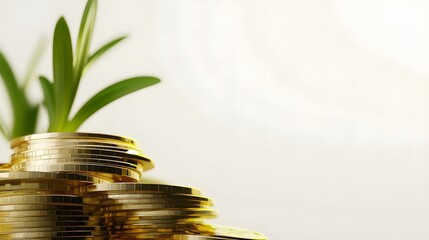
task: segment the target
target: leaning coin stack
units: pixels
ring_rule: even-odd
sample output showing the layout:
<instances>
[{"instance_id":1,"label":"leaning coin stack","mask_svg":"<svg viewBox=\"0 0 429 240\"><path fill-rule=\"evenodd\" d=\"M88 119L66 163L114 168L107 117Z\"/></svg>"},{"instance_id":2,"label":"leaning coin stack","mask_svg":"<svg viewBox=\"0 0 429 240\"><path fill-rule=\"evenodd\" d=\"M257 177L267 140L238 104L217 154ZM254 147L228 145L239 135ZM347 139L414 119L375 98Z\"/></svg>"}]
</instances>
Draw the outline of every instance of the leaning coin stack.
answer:
<instances>
[{"instance_id":1,"label":"leaning coin stack","mask_svg":"<svg viewBox=\"0 0 429 240\"><path fill-rule=\"evenodd\" d=\"M0 239L69 239L73 240L86 239L173 239L180 240L233 239L267 239L263 235L250 231L208 224L204 221L217 215L211 207L214 202L195 188L148 182L141 174L154 166L151 160L142 153L133 139L111 135L84 133L46 133L21 137L10 141L13 152L10 163L0 165Z\"/></svg>"},{"instance_id":2,"label":"leaning coin stack","mask_svg":"<svg viewBox=\"0 0 429 240\"><path fill-rule=\"evenodd\" d=\"M81 133L48 133L31 135L15 139L11 141L11 147L13 150L10 166L12 171L30 171L53 172L76 172L88 175L95 176L117 182L128 181L138 181L141 177L143 171L153 168L152 161L143 155L142 151L137 147L134 140L128 138L110 135Z\"/></svg>"}]
</instances>

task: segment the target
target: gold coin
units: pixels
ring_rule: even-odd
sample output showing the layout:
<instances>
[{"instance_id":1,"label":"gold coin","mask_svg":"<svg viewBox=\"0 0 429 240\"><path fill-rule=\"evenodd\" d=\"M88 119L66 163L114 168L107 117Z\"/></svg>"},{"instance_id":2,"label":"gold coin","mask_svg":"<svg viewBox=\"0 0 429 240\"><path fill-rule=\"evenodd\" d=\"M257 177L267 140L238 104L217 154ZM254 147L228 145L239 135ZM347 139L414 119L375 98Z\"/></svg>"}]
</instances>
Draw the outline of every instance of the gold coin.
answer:
<instances>
[{"instance_id":1,"label":"gold coin","mask_svg":"<svg viewBox=\"0 0 429 240\"><path fill-rule=\"evenodd\" d=\"M82 149L104 149L113 151L124 152L136 153L143 154L142 150L136 146L127 144L121 144L106 142L97 142L85 140L73 139L74 140L62 141L39 141L35 143L29 144L22 144L17 146L12 149L15 154L24 152L35 151L43 151L47 149L62 149L67 148L71 149L75 148Z\"/></svg>"},{"instance_id":2,"label":"gold coin","mask_svg":"<svg viewBox=\"0 0 429 240\"><path fill-rule=\"evenodd\" d=\"M213 206L213 205L212 201L200 201L191 199L187 199L183 200L184 199L167 198L161 199L163 198L148 198L126 199L113 199L109 198L107 199L102 201L102 205L113 206L124 205L133 204L131 205L140 204L186 204L190 205L209 206Z\"/></svg>"},{"instance_id":3,"label":"gold coin","mask_svg":"<svg viewBox=\"0 0 429 240\"><path fill-rule=\"evenodd\" d=\"M42 172L2 172L0 175L0 184L19 181L23 181L24 180L29 182L34 181L34 182L39 181L50 181L69 184L74 186L90 184L99 183L107 183L108 181L104 179L93 176L82 175L75 173L64 173Z\"/></svg>"},{"instance_id":4,"label":"gold coin","mask_svg":"<svg viewBox=\"0 0 429 240\"><path fill-rule=\"evenodd\" d=\"M14 240L18 239L35 240L54 240L52 239L59 240L109 240L110 238L109 236L105 235L106 236L101 235L99 236L92 236L88 237L82 236L76 237L70 238L72 237L57 237L53 238L49 237L40 237L34 238L36 237L29 238L25 237L21 238L19 238L11 236L2 236L2 240Z\"/></svg>"},{"instance_id":5,"label":"gold coin","mask_svg":"<svg viewBox=\"0 0 429 240\"><path fill-rule=\"evenodd\" d=\"M31 228L52 227L57 227L55 226L62 227L99 227L103 224L104 225L102 221L92 221L94 222L86 221L40 221L30 222L26 221L28 222L5 222L0 223L0 229L15 228Z\"/></svg>"},{"instance_id":6,"label":"gold coin","mask_svg":"<svg viewBox=\"0 0 429 240\"><path fill-rule=\"evenodd\" d=\"M13 169L18 169L25 168L29 166L49 165L72 164L81 164L102 165L125 168L138 171L143 173L143 167L138 164L133 164L128 162L122 161L114 161L105 159L97 158L64 158L44 159L40 159L28 158L18 161L14 161L11 165Z\"/></svg>"},{"instance_id":7,"label":"gold coin","mask_svg":"<svg viewBox=\"0 0 429 240\"><path fill-rule=\"evenodd\" d=\"M141 193L141 191L137 191L124 193L124 191L114 191L113 190L106 192L105 196L107 199L102 200L107 202L114 201L119 203L123 202L124 203L131 203L135 201L137 202L141 200L160 200L158 201L167 200L173 200L190 201L213 202L213 200L207 197L199 195L182 194L153 192L147 193ZM97 191L93 193L98 193Z\"/></svg>"},{"instance_id":8,"label":"gold coin","mask_svg":"<svg viewBox=\"0 0 429 240\"><path fill-rule=\"evenodd\" d=\"M140 229L145 229L143 230L152 229L175 229L179 227L181 225L177 223L163 224L138 224L140 225L132 224L128 225L119 223L113 223L111 224L106 226L106 229L109 231L114 231L112 230L119 231L124 231Z\"/></svg>"},{"instance_id":9,"label":"gold coin","mask_svg":"<svg viewBox=\"0 0 429 240\"><path fill-rule=\"evenodd\" d=\"M59 232L53 232L47 231L49 232L38 232L8 233L4 234L0 233L0 238L4 239L5 238L19 239L38 238L47 238L51 237L56 239L58 237L79 237L83 236L90 237L99 234L94 234L93 235L91 231L73 231L65 232L67 231ZM101 232L100 235L102 234Z\"/></svg>"},{"instance_id":10,"label":"gold coin","mask_svg":"<svg viewBox=\"0 0 429 240\"><path fill-rule=\"evenodd\" d=\"M176 231L172 228L152 228L148 229L140 228L139 229L135 229L119 230L113 229L107 230L111 236L115 236L132 235L154 234L172 234Z\"/></svg>"},{"instance_id":11,"label":"gold coin","mask_svg":"<svg viewBox=\"0 0 429 240\"><path fill-rule=\"evenodd\" d=\"M192 217L175 218L159 219L150 219L130 220L124 217L121 221L121 218L111 218L107 217L108 221L106 221L106 226L144 226L153 225L153 226L165 224L173 225L194 224L201 224L204 220L204 218Z\"/></svg>"},{"instance_id":12,"label":"gold coin","mask_svg":"<svg viewBox=\"0 0 429 240\"><path fill-rule=\"evenodd\" d=\"M159 233L155 234L151 233L152 234L133 235L135 234L123 235L125 234L110 235L111 237L111 239L120 240L137 240L141 239L150 240L170 240L171 238L174 234L164 233L166 234Z\"/></svg>"},{"instance_id":13,"label":"gold coin","mask_svg":"<svg viewBox=\"0 0 429 240\"><path fill-rule=\"evenodd\" d=\"M26 144L18 146L13 149L14 153L39 152L53 151L57 150L72 149L77 149L98 150L118 152L140 155L145 155L141 149L134 145L125 144L125 145L113 143L105 142L98 142L76 139L66 141L40 141L33 144Z\"/></svg>"},{"instance_id":14,"label":"gold coin","mask_svg":"<svg viewBox=\"0 0 429 240\"><path fill-rule=\"evenodd\" d=\"M29 190L42 191L40 190L47 191L69 193L73 191L73 187L69 185L57 183L49 182L35 182L37 183L31 182L30 183L24 182L17 182L13 183L0 183L0 194L4 193L1 191L22 191Z\"/></svg>"},{"instance_id":15,"label":"gold coin","mask_svg":"<svg viewBox=\"0 0 429 240\"><path fill-rule=\"evenodd\" d=\"M107 140L108 141L115 141L127 143L134 145L136 145L136 140L126 137L114 135L101 134L95 133L70 132L50 132L48 133L34 134L20 137L13 139L10 143L12 148L16 145L21 144L19 143L45 139L76 139L74 138L83 139L95 139L101 141Z\"/></svg>"},{"instance_id":16,"label":"gold coin","mask_svg":"<svg viewBox=\"0 0 429 240\"><path fill-rule=\"evenodd\" d=\"M107 157L90 157L82 156L80 157L56 157L41 159L37 157L34 157L17 160L13 160L11 163L11 169L15 171L18 169L24 168L30 165L42 165L65 164L69 163L72 164L90 164L103 165L116 166L120 167L127 168L141 172L146 171L154 167L148 162L135 161L129 160L125 161L120 159L114 159Z\"/></svg>"},{"instance_id":17,"label":"gold coin","mask_svg":"<svg viewBox=\"0 0 429 240\"><path fill-rule=\"evenodd\" d=\"M184 222L191 219L196 221L200 221L204 219L214 218L216 215L212 214L214 215L199 216L181 215L174 216L170 215L148 216L107 216L105 215L106 222L120 222L124 221L128 222L149 221L160 220L158 221L165 220L163 221L171 220L169 221L175 220L180 222Z\"/></svg>"},{"instance_id":18,"label":"gold coin","mask_svg":"<svg viewBox=\"0 0 429 240\"><path fill-rule=\"evenodd\" d=\"M170 218L179 217L212 217L216 216L215 211L211 209L196 208L198 209L192 209L180 210L172 209L150 210L136 210L132 211L110 212L105 212L105 217L131 217L129 218L136 217L172 217Z\"/></svg>"},{"instance_id":19,"label":"gold coin","mask_svg":"<svg viewBox=\"0 0 429 240\"><path fill-rule=\"evenodd\" d=\"M97 184L94 185L80 187L81 192L100 192L123 191L128 192L132 191L139 192L171 193L178 194L185 194L200 195L201 191L198 189L187 187L170 185L160 184L135 183L127 183L122 183Z\"/></svg>"},{"instance_id":20,"label":"gold coin","mask_svg":"<svg viewBox=\"0 0 429 240\"><path fill-rule=\"evenodd\" d=\"M87 211L91 211L96 212L101 211L101 207L100 206L88 205L56 205L34 204L29 204L23 205L25 204L18 205L12 204L8 205L4 204L0 206L0 212L3 211L22 211L43 210L66 210Z\"/></svg>"},{"instance_id":21,"label":"gold coin","mask_svg":"<svg viewBox=\"0 0 429 240\"><path fill-rule=\"evenodd\" d=\"M9 170L10 168L10 167L9 163L1 163L0 166L0 170Z\"/></svg>"},{"instance_id":22,"label":"gold coin","mask_svg":"<svg viewBox=\"0 0 429 240\"><path fill-rule=\"evenodd\" d=\"M71 205L97 205L97 206L101 204L100 200L92 198L76 196L72 195L52 194L54 195L28 195L6 196L0 195L0 205L8 205L30 204L34 203L43 204L50 204Z\"/></svg>"},{"instance_id":23,"label":"gold coin","mask_svg":"<svg viewBox=\"0 0 429 240\"><path fill-rule=\"evenodd\" d=\"M16 164L14 163L25 160L29 161L30 160L47 160L68 159L87 159L98 160L113 161L117 162L126 163L142 166L145 170L152 168L153 163L150 159L137 156L120 156L108 155L86 154L55 154L32 156L24 156L20 157L16 156L12 156L10 165Z\"/></svg>"},{"instance_id":24,"label":"gold coin","mask_svg":"<svg viewBox=\"0 0 429 240\"><path fill-rule=\"evenodd\" d=\"M65 150L57 151L56 152L52 151L48 153L34 152L30 152L15 154L11 155L11 160L15 161L23 159L44 159L67 158L96 158L109 159L119 161L128 161L136 163L145 164L153 162L148 158L142 155L133 154L125 153L115 153L109 154L106 152L98 151L94 151L79 149L73 149L69 151Z\"/></svg>"},{"instance_id":25,"label":"gold coin","mask_svg":"<svg viewBox=\"0 0 429 240\"><path fill-rule=\"evenodd\" d=\"M173 237L173 239L178 240L206 240L220 239L218 240L225 239L249 240L266 240L267 237L259 233L247 230L236 228L217 225L212 225L214 231L212 235L182 234L178 234Z\"/></svg>"},{"instance_id":26,"label":"gold coin","mask_svg":"<svg viewBox=\"0 0 429 240\"><path fill-rule=\"evenodd\" d=\"M176 209L180 210L189 209L204 208L205 206L204 205L196 204L179 204L175 203L177 204L130 204L124 205L104 206L103 209L104 211L109 212L127 211L134 210L152 210L171 209Z\"/></svg>"},{"instance_id":27,"label":"gold coin","mask_svg":"<svg viewBox=\"0 0 429 240\"><path fill-rule=\"evenodd\" d=\"M129 239L127 240L134 239L171 239L171 237L173 233L154 233L136 234L128 234L122 233L120 234L110 234L112 240L113 239Z\"/></svg>"},{"instance_id":28,"label":"gold coin","mask_svg":"<svg viewBox=\"0 0 429 240\"><path fill-rule=\"evenodd\" d=\"M27 217L34 216L86 216L102 216L102 212L87 211L69 210L29 210L25 211L14 211L10 212L4 211L0 211L0 218L5 217L22 217L29 216Z\"/></svg>"},{"instance_id":29,"label":"gold coin","mask_svg":"<svg viewBox=\"0 0 429 240\"><path fill-rule=\"evenodd\" d=\"M94 175L98 177L103 177L112 179L112 181L125 181L129 182L136 181L140 178L141 174L140 172L129 169L103 165L78 164L57 164L55 165L46 165L28 166L24 168L17 168L13 170L18 171L30 171L53 172L73 172L83 174Z\"/></svg>"},{"instance_id":30,"label":"gold coin","mask_svg":"<svg viewBox=\"0 0 429 240\"><path fill-rule=\"evenodd\" d=\"M25 232L47 232L52 231L50 232L59 231L61 232L66 231L93 231L93 233L96 233L96 231L100 232L101 231L108 232L103 227L99 226L53 226L33 227L21 228L1 226L0 230L0 234L8 233Z\"/></svg>"},{"instance_id":31,"label":"gold coin","mask_svg":"<svg viewBox=\"0 0 429 240\"><path fill-rule=\"evenodd\" d=\"M95 222L100 221L100 217L96 216L27 216L25 217L1 217L1 222L9 222L13 223L14 222L29 222L50 221L56 221L63 222L68 221L83 222L81 221Z\"/></svg>"},{"instance_id":32,"label":"gold coin","mask_svg":"<svg viewBox=\"0 0 429 240\"><path fill-rule=\"evenodd\" d=\"M115 150L111 150L104 148L82 148L72 147L74 148L66 147L63 148L46 148L39 150L29 151L25 151L13 154L12 153L12 157L21 158L38 156L53 155L72 155L77 154L82 155L112 156L124 158L135 158L145 160L147 156L144 156L142 152L134 150L121 151Z\"/></svg>"}]
</instances>

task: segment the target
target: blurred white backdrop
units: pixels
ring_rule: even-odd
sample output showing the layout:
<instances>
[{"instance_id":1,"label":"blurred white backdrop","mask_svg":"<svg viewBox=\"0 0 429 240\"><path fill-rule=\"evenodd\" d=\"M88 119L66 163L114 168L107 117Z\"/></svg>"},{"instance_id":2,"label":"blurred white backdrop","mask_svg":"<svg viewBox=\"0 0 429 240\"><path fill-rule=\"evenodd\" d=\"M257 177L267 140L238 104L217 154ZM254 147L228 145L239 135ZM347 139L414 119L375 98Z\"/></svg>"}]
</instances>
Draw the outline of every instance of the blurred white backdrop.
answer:
<instances>
[{"instance_id":1,"label":"blurred white backdrop","mask_svg":"<svg viewBox=\"0 0 429 240\"><path fill-rule=\"evenodd\" d=\"M122 99L94 115L80 130L126 135L138 139L143 149L155 160L156 166L147 176L202 188L207 195L214 198L220 216L213 222L261 231L273 239L324 239L329 240L360 239L429 239L429 50L429 2L421 0L343 0L287 0L255 1L234 0L202 1L132 0L123 1L101 0L93 44L94 48L116 36L130 34L129 38L91 69L82 81L76 104L80 105L99 89L119 79L142 74L160 76L162 83ZM50 40L56 20L64 14L75 38L85 1L57 0L0 0L0 49L8 56L17 73L23 74L32 51L41 37ZM51 49L49 44L38 72L51 76ZM0 87L0 115L10 116L4 88ZM7 162L9 153L7 142L0 140L1 159ZM40 99L40 90L35 82L31 89L35 100ZM47 122L44 117L40 132Z\"/></svg>"}]
</instances>

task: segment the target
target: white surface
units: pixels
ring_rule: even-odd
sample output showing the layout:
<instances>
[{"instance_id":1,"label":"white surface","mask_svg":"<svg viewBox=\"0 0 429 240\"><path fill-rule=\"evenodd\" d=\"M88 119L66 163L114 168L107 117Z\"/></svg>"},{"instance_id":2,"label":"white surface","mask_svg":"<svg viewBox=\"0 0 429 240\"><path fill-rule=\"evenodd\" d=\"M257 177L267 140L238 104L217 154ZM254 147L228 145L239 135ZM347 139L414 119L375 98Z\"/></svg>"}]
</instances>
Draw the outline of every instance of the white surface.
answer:
<instances>
[{"instance_id":1,"label":"white surface","mask_svg":"<svg viewBox=\"0 0 429 240\"><path fill-rule=\"evenodd\" d=\"M426 1L397 0L393 1L313 1L309 0L259 1L230 0L218 1L103 1L100 5L93 47L121 34L130 34L130 38L93 67L82 81L77 103L81 104L97 90L116 80L139 74L158 75L163 81L159 85L124 98L99 112L82 127L82 131L122 134L137 138L148 155L154 158L157 166L148 176L201 188L214 199L219 213L218 223L257 230L266 234L272 239L324 239L329 240L360 239L428 239L429 235L429 88L428 5ZM42 33L50 40L56 19L62 14L66 16L75 39L84 1L45 1L0 0L0 49L6 53L19 73L23 72L31 51ZM50 76L50 48L39 71ZM1 142L1 155L6 162L8 154L7 143ZM5 98L1 97L1 114L7 114ZM40 96L39 89L34 86L34 96Z\"/></svg>"}]
</instances>

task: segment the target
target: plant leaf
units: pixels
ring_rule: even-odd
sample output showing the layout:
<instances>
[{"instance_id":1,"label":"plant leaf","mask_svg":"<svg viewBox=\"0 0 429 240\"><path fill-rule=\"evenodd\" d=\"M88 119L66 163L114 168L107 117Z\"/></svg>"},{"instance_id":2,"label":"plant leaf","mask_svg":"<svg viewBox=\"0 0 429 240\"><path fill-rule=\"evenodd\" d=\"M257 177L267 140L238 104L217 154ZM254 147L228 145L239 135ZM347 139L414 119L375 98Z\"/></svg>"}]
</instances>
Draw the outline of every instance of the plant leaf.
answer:
<instances>
[{"instance_id":1,"label":"plant leaf","mask_svg":"<svg viewBox=\"0 0 429 240\"><path fill-rule=\"evenodd\" d=\"M10 65L5 57L1 51L0 53L0 75L2 78L7 90L10 100L12 104L12 109L15 116L19 110L21 106L22 108L22 93L20 90L18 83L10 66Z\"/></svg>"},{"instance_id":2,"label":"plant leaf","mask_svg":"<svg viewBox=\"0 0 429 240\"><path fill-rule=\"evenodd\" d=\"M13 138L26 135L35 133L37 121L38 114L40 106L41 105L37 105L33 106L29 106L27 110L24 112L22 120L18 121L15 118L15 123L17 123L18 124L14 126L14 133Z\"/></svg>"},{"instance_id":3,"label":"plant leaf","mask_svg":"<svg viewBox=\"0 0 429 240\"><path fill-rule=\"evenodd\" d=\"M101 91L95 95L84 104L74 117L69 123L66 129L68 131L76 131L84 121L97 111L108 104L126 95L141 89L155 84L161 81L158 78L145 76L146 77L137 77L128 79L121 81L109 86Z\"/></svg>"},{"instance_id":4,"label":"plant leaf","mask_svg":"<svg viewBox=\"0 0 429 240\"><path fill-rule=\"evenodd\" d=\"M35 74L35 71L43 55L44 51L46 48L47 43L44 39L40 39L38 42L37 46L30 59L29 64L26 71L23 83L23 88L26 89Z\"/></svg>"},{"instance_id":5,"label":"plant leaf","mask_svg":"<svg viewBox=\"0 0 429 240\"><path fill-rule=\"evenodd\" d=\"M20 87L7 60L4 55L0 51L0 75L6 87L12 107L13 117L13 125L11 133L9 135L10 138L12 138L32 133L34 132L36 123L38 108L37 106L31 106L25 95L24 89Z\"/></svg>"},{"instance_id":6,"label":"plant leaf","mask_svg":"<svg viewBox=\"0 0 429 240\"><path fill-rule=\"evenodd\" d=\"M11 138L10 134L6 127L6 125L3 119L0 116L0 133L6 138L4 139L10 140Z\"/></svg>"},{"instance_id":7,"label":"plant leaf","mask_svg":"<svg viewBox=\"0 0 429 240\"><path fill-rule=\"evenodd\" d=\"M76 52L76 56L74 64L75 74L75 87L77 88L85 66L88 61L89 57L89 50L95 23L96 14L97 6L97 0L89 0L85 8L84 13L82 17L81 22L79 33L77 41Z\"/></svg>"},{"instance_id":8,"label":"plant leaf","mask_svg":"<svg viewBox=\"0 0 429 240\"><path fill-rule=\"evenodd\" d=\"M104 45L100 48L93 54L90 56L85 66L85 69L89 67L91 65L99 58L111 48L126 38L126 36L124 36L113 40Z\"/></svg>"},{"instance_id":9,"label":"plant leaf","mask_svg":"<svg viewBox=\"0 0 429 240\"><path fill-rule=\"evenodd\" d=\"M53 84L45 77L40 75L39 80L40 84L42 88L44 95L44 105L48 113L49 121L51 126L54 121L55 115L55 104ZM51 129L49 129L49 131L54 131Z\"/></svg>"},{"instance_id":10,"label":"plant leaf","mask_svg":"<svg viewBox=\"0 0 429 240\"><path fill-rule=\"evenodd\" d=\"M73 68L73 57L71 41L69 29L65 20L62 16L57 23L54 34L53 49L53 70L54 80L53 84L54 92L54 98L56 102L55 107L55 120L50 127L54 131L61 131L66 123L74 100L75 92L72 92L75 90L73 81L74 77Z\"/></svg>"}]
</instances>

